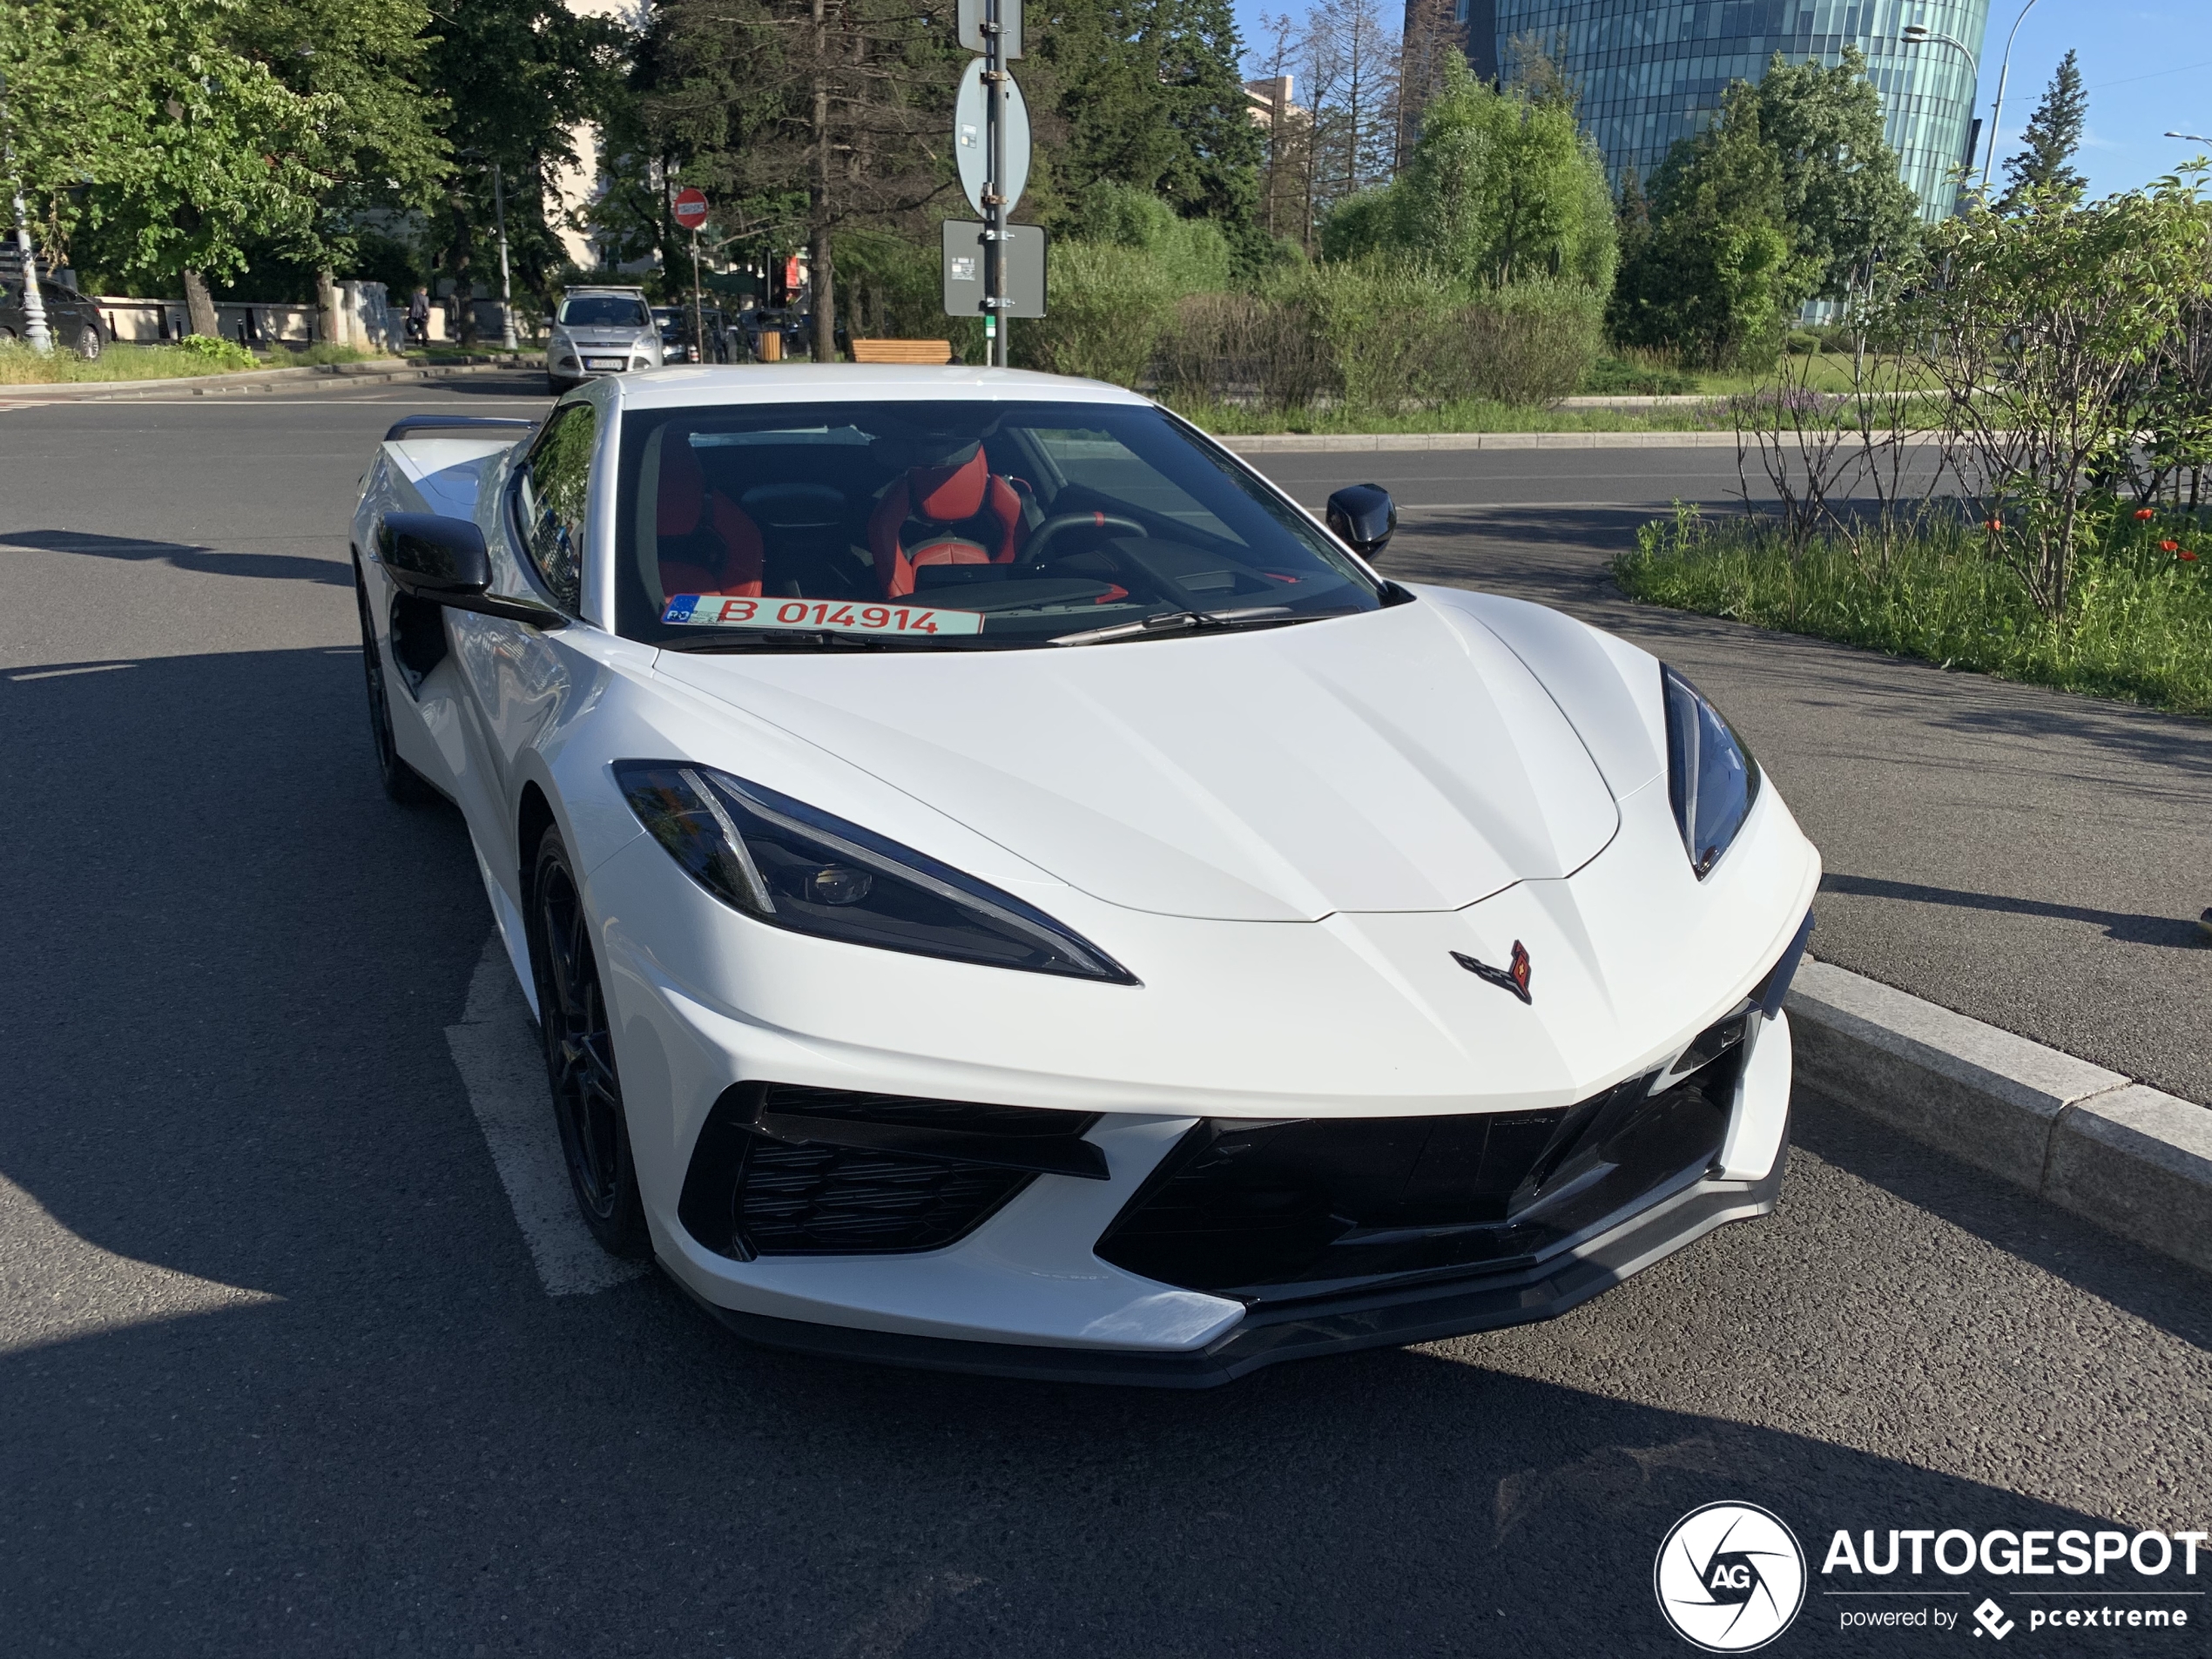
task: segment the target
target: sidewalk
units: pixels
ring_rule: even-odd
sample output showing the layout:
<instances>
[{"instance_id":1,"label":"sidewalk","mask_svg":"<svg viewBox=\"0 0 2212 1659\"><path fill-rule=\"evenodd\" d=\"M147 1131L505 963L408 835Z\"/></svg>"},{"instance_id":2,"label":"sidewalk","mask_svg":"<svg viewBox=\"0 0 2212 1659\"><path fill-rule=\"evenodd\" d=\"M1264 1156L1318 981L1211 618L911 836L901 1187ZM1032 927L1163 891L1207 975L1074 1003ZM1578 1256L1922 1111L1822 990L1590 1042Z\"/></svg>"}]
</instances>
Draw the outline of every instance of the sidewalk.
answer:
<instances>
[{"instance_id":1,"label":"sidewalk","mask_svg":"<svg viewBox=\"0 0 2212 1659\"><path fill-rule=\"evenodd\" d=\"M334 378L351 386L444 379L462 375L508 371L536 361L539 354L473 354L454 362L418 363L395 359L353 363L247 370L207 375L56 384L0 385L0 408L138 400L185 394L197 396L310 390Z\"/></svg>"}]
</instances>

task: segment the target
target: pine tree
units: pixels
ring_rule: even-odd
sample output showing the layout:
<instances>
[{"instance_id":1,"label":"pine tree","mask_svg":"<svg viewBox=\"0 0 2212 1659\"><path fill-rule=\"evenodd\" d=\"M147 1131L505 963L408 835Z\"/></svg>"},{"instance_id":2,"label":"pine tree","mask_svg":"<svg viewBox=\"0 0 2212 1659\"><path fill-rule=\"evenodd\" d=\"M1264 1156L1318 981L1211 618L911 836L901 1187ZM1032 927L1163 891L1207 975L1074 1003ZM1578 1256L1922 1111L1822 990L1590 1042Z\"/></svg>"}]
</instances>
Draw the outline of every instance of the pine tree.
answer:
<instances>
[{"instance_id":1,"label":"pine tree","mask_svg":"<svg viewBox=\"0 0 2212 1659\"><path fill-rule=\"evenodd\" d=\"M2009 186L2001 206L2009 206L2020 203L2030 192L2050 192L2069 203L2080 199L2087 181L2068 165L2080 145L2086 117L2087 101L2074 51L2067 51L2024 132L2025 148L2004 165Z\"/></svg>"}]
</instances>

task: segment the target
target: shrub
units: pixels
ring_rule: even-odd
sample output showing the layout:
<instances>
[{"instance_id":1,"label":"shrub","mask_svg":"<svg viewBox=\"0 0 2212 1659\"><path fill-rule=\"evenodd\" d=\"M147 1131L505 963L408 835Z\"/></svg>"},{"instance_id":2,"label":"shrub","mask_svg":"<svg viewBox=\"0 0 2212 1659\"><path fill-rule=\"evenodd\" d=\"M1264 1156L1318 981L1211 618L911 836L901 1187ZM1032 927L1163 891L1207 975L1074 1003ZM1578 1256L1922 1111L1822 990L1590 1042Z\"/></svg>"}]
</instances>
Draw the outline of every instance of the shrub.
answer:
<instances>
[{"instance_id":1,"label":"shrub","mask_svg":"<svg viewBox=\"0 0 2212 1659\"><path fill-rule=\"evenodd\" d=\"M206 372L253 368L258 366L258 361L250 350L229 340L192 334L176 342L173 349L203 360Z\"/></svg>"},{"instance_id":2,"label":"shrub","mask_svg":"<svg viewBox=\"0 0 2212 1659\"><path fill-rule=\"evenodd\" d=\"M1048 269L1048 316L1015 324L1011 349L1022 366L1135 386L1149 369L1157 345L1171 316L1177 297L1174 282L1155 260L1137 249L1069 240L1054 248Z\"/></svg>"}]
</instances>

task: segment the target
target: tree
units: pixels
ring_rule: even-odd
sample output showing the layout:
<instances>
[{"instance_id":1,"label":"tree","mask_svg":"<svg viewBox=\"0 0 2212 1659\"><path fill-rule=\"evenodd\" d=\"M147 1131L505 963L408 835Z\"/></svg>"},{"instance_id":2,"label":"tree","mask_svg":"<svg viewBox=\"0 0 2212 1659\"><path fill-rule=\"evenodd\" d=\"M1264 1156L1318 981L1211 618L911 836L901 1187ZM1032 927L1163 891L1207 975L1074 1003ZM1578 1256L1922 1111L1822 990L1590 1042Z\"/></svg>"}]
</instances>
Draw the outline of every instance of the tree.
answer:
<instances>
[{"instance_id":1,"label":"tree","mask_svg":"<svg viewBox=\"0 0 2212 1659\"><path fill-rule=\"evenodd\" d=\"M719 194L725 228L804 240L812 260L813 349L817 361L834 361L837 314L836 243L841 233L906 224L953 190L948 142L951 92L964 59L945 24L894 0L678 0L668 7L661 90L654 94L655 119L688 152L685 177Z\"/></svg>"},{"instance_id":2,"label":"tree","mask_svg":"<svg viewBox=\"0 0 2212 1659\"><path fill-rule=\"evenodd\" d=\"M450 166L435 125L448 113L439 99L421 91L431 16L422 0L258 0L230 15L229 44L295 93L316 100L322 113L314 126L314 165L330 182L317 193L315 212L296 238L297 252L314 265L324 338L337 338L335 267L352 263L360 252L364 215L373 209L428 211Z\"/></svg>"},{"instance_id":3,"label":"tree","mask_svg":"<svg viewBox=\"0 0 2212 1659\"><path fill-rule=\"evenodd\" d=\"M320 198L333 185L320 127L339 114L328 95L297 93L229 44L244 9L233 0L42 0L37 6L0 5L0 61L10 65L11 139L25 195L40 204L49 256L64 250L72 233L91 233L125 273L182 281L192 331L212 335L218 328L208 280L243 269L248 241L310 235Z\"/></svg>"},{"instance_id":4,"label":"tree","mask_svg":"<svg viewBox=\"0 0 2212 1659\"><path fill-rule=\"evenodd\" d=\"M1785 210L1786 189L1782 155L1764 139L1757 89L1739 81L1724 96L1721 118L1707 131L1676 145L1653 179L1653 220L1649 235L1621 274L1610 312L1615 334L1626 343L1668 348L1715 365L1769 360L1779 346L1784 320L1817 289L1821 277L1818 254L1802 249Z\"/></svg>"},{"instance_id":5,"label":"tree","mask_svg":"<svg viewBox=\"0 0 2212 1659\"><path fill-rule=\"evenodd\" d=\"M631 37L612 18L577 16L559 0L448 0L423 60L424 91L443 105L439 133L458 164L446 177L444 193L427 227L428 251L457 286L462 339L473 339L475 252L493 225L494 206L489 169L496 164L502 176L511 259L525 286L548 298L566 260L548 205L558 202L560 174L578 164L569 133L625 96L622 73Z\"/></svg>"},{"instance_id":6,"label":"tree","mask_svg":"<svg viewBox=\"0 0 2212 1659\"><path fill-rule=\"evenodd\" d=\"M1975 210L1931 229L1926 255L1934 280L1904 291L1885 327L1896 338L1919 341L1946 394L1946 457L1976 496L1993 556L2012 565L2046 615L2062 620L2068 608L2074 557L2087 535L2081 507L2099 473L2112 473L2114 446L2135 447L2135 388L2212 296L2212 226L2195 176L2079 208L2060 185L2029 188L2013 213Z\"/></svg>"},{"instance_id":7,"label":"tree","mask_svg":"<svg viewBox=\"0 0 2212 1659\"><path fill-rule=\"evenodd\" d=\"M2007 208L2020 205L2039 191L2044 199L2076 203L2086 188L2086 179L2068 165L2079 147L2086 118L2087 101L2074 51L2067 51L2024 132L2024 149L2004 164L2008 187L2001 206Z\"/></svg>"},{"instance_id":8,"label":"tree","mask_svg":"<svg viewBox=\"0 0 2212 1659\"><path fill-rule=\"evenodd\" d=\"M1108 180L1162 198L1184 217L1211 219L1220 226L1241 266L1248 269L1271 261L1275 250L1258 222L1263 132L1252 120L1241 76L1242 46L1229 0L1048 0L1028 12L1030 49L1057 85L1055 111L1065 131L1055 160L1057 172L1071 181Z\"/></svg>"},{"instance_id":9,"label":"tree","mask_svg":"<svg viewBox=\"0 0 2212 1659\"><path fill-rule=\"evenodd\" d=\"M1332 259L1393 251L1416 254L1450 276L1503 285L1530 276L1561 277L1603 293L1612 287L1618 253L1614 207L1601 155L1578 126L1571 104L1556 98L1536 103L1517 86L1500 91L1475 79L1461 56L1444 60L1442 89L1423 112L1421 135L1402 173L1382 191L1348 203L1324 227L1324 250Z\"/></svg>"},{"instance_id":10,"label":"tree","mask_svg":"<svg viewBox=\"0 0 2212 1659\"><path fill-rule=\"evenodd\" d=\"M1780 207L1799 257L1811 261L1819 273L1814 294L1840 298L1878 258L1899 259L1908 253L1918 233L1917 199L1900 176L1898 157L1884 140L1880 98L1865 74L1865 61L1855 46L1845 45L1840 64L1828 68L1813 60L1792 65L1777 53L1756 90L1760 132L1780 159Z\"/></svg>"}]
</instances>

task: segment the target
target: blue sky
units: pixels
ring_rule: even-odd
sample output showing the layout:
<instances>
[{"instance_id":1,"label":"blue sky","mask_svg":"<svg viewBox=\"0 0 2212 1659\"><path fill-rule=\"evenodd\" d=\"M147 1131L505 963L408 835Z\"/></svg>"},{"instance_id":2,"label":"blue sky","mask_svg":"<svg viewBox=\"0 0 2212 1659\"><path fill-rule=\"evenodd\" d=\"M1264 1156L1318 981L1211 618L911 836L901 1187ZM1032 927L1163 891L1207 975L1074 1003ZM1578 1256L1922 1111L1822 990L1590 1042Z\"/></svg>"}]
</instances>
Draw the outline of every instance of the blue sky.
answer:
<instances>
[{"instance_id":1,"label":"blue sky","mask_svg":"<svg viewBox=\"0 0 2212 1659\"><path fill-rule=\"evenodd\" d=\"M2167 128L2212 135L2212 0L2174 0L2151 6L2097 0L2037 0L2020 25L2013 51L1998 165L2018 147L2020 132L2067 49L2076 50L2089 94L2087 134L2075 165L2088 178L2093 193L2102 194L2145 184L2208 146L2191 145L2161 137ZM1993 0L1976 112L1988 120L2007 32L2020 15L2020 0ZM1238 20L1248 44L1258 40L1264 13L1302 9L1282 0L1237 0Z\"/></svg>"}]
</instances>

